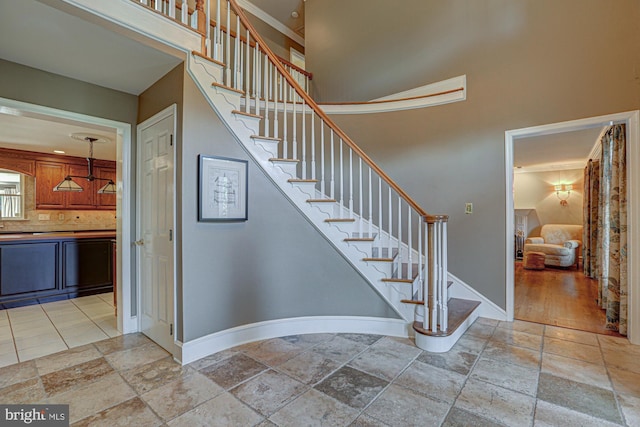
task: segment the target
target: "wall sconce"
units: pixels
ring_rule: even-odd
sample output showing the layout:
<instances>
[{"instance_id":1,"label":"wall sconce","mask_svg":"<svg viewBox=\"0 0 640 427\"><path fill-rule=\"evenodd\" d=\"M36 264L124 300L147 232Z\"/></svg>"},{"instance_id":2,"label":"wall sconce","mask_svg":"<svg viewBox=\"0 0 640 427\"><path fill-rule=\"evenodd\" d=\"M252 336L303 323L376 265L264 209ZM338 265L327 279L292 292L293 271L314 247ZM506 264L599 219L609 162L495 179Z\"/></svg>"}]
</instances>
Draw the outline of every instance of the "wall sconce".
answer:
<instances>
[{"instance_id":1,"label":"wall sconce","mask_svg":"<svg viewBox=\"0 0 640 427\"><path fill-rule=\"evenodd\" d=\"M572 188L574 187L570 184L560 184L554 186L558 199L560 199L560 205L563 206L567 206L568 204L567 200L570 196Z\"/></svg>"}]
</instances>

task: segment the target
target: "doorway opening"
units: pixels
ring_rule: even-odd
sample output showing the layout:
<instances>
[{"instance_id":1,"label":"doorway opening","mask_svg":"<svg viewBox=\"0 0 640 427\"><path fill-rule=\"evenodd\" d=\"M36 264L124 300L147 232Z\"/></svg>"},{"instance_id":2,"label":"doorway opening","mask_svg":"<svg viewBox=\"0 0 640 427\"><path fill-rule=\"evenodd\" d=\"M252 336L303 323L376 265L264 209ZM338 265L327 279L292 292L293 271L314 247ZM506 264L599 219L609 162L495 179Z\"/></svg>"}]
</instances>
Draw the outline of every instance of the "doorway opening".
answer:
<instances>
[{"instance_id":1,"label":"doorway opening","mask_svg":"<svg viewBox=\"0 0 640 427\"><path fill-rule=\"evenodd\" d=\"M34 293L33 298L23 301L9 297L10 302L0 314L20 321L9 323L13 334L18 333L33 338L33 346L26 340L14 340L15 360L3 359L9 364L38 357L121 334L136 331L135 314L131 309L131 277L130 249L123 243L130 240L131 210L129 200L131 129L130 124L23 102L0 98L0 117L7 126L2 125L2 147L16 154L27 153L31 156L51 157L52 162L33 160L33 169L22 170L25 181L23 199L27 218L3 228L2 233L16 232L17 237L50 242L51 250L43 247L42 251L61 261L60 270L54 270L51 280L41 274L42 284L53 283L52 289ZM51 209L36 206L37 185L50 187L42 176L37 184L38 167L65 165L65 160L84 159L87 148L69 138L69 129L98 133L108 138L112 155L97 149L94 156L104 163L113 164L119 189L113 201L88 193L94 205L80 209L68 210L67 206ZM64 154L54 154L52 147L47 145L47 139L56 144L56 150L69 150ZM17 242L16 250L26 250L26 259L30 248ZM21 129L18 120L28 120L30 125ZM63 198L71 205L77 198ZM23 145L28 139L37 145ZM30 132L31 138L26 134L21 137L20 133ZM75 153L76 148L80 148L83 153ZM24 328L17 327L18 323L24 323ZM37 332L30 326L41 327ZM54 243L59 236L62 243ZM95 232L88 237L87 231Z\"/></svg>"},{"instance_id":2,"label":"doorway opening","mask_svg":"<svg viewBox=\"0 0 640 427\"><path fill-rule=\"evenodd\" d=\"M519 244L516 232L522 225L517 218L515 208L525 208L520 214L535 220L541 219L527 211L530 206L516 206L515 201L517 197L515 193L517 179L514 172L514 159L519 143L533 142L532 146L542 152L544 145L536 146L535 142L541 142L543 137L553 136L557 138L568 132L584 132L595 129L596 133L612 123L626 125L627 133L627 179L629 183L628 196L629 248L628 267L629 286L628 303L629 307L628 324L628 338L633 343L640 342L640 320L638 315L640 308L639 290L636 283L639 272L639 266L633 255L638 253L640 246L638 242L638 227L640 222L637 217L640 207L638 192L639 173L633 169L640 167L640 148L638 122L639 112L635 111L591 118L507 131L505 135L506 210L507 233L506 250L507 318L513 320L516 313L516 281L523 278L527 272L520 269L515 260ZM558 268L549 269L548 281L557 285L550 285L550 291L558 292L558 282L563 287L566 281L573 282L566 286L570 288L587 288L591 285L575 282L575 266L573 272ZM571 182L554 182L548 184L548 203L552 202L560 204L566 196L566 187L561 187ZM582 197L582 191L576 191L569 187L573 192L568 201L569 207L576 197ZM527 225L526 233L530 233L535 226ZM523 311L532 311L531 307L517 307ZM524 303L530 305L535 304L535 299L530 295L531 301ZM559 326L574 327L578 325L565 324ZM592 298L587 290L585 294L587 299ZM563 149L557 145L557 149L560 153ZM582 313L581 316L589 316L589 313ZM557 190L563 194L555 194L557 184ZM539 280L547 280L538 275ZM564 316L570 310L565 310Z\"/></svg>"}]
</instances>

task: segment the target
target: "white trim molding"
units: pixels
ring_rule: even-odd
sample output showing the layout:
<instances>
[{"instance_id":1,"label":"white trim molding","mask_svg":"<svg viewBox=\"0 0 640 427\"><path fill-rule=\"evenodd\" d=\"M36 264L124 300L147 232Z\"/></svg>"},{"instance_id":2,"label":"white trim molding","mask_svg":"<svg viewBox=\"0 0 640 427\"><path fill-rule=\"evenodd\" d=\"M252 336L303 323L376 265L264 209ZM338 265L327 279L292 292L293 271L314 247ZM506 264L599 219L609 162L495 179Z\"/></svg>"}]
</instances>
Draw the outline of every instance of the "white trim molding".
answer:
<instances>
[{"instance_id":1,"label":"white trim molding","mask_svg":"<svg viewBox=\"0 0 640 427\"><path fill-rule=\"evenodd\" d=\"M246 343L290 335L320 333L353 333L374 334L399 337L408 337L413 336L413 330L410 323L400 319L348 316L319 316L315 317L302 317L273 320L244 325L211 334L183 343L177 343L180 352L175 358L184 365L212 354Z\"/></svg>"},{"instance_id":2,"label":"white trim molding","mask_svg":"<svg viewBox=\"0 0 640 427\"><path fill-rule=\"evenodd\" d=\"M422 108L462 101L466 100L467 90L466 75L461 75L456 77L372 100L367 102L353 103L319 104L326 114L362 114L388 112Z\"/></svg>"},{"instance_id":3,"label":"white trim molding","mask_svg":"<svg viewBox=\"0 0 640 427\"><path fill-rule=\"evenodd\" d=\"M576 120L506 131L505 136L505 162L506 228L506 312L508 320L514 320L514 239L513 161L514 141L520 138L539 136L580 130L596 127L604 127L613 124L625 124L627 133L627 172L628 194L627 214L628 220L628 280L629 286L628 297L628 340L634 344L640 344L640 161L640 111L636 110Z\"/></svg>"},{"instance_id":4,"label":"white trim molding","mask_svg":"<svg viewBox=\"0 0 640 427\"><path fill-rule=\"evenodd\" d=\"M302 46L305 46L305 39L299 35L269 14L247 0L237 0L238 5L245 10L280 32Z\"/></svg>"},{"instance_id":5,"label":"white trim molding","mask_svg":"<svg viewBox=\"0 0 640 427\"><path fill-rule=\"evenodd\" d=\"M132 187L131 182L131 154L132 138L131 125L127 123L34 104L2 98L0 98L0 114L20 115L44 120L86 124L113 129L116 134L117 167L120 174L116 183L118 188L116 215L117 223L116 241L119 249L117 263L118 306L117 329L124 334L137 331L137 321L131 310L131 291L132 287L131 278L131 231L132 212L130 205Z\"/></svg>"}]
</instances>

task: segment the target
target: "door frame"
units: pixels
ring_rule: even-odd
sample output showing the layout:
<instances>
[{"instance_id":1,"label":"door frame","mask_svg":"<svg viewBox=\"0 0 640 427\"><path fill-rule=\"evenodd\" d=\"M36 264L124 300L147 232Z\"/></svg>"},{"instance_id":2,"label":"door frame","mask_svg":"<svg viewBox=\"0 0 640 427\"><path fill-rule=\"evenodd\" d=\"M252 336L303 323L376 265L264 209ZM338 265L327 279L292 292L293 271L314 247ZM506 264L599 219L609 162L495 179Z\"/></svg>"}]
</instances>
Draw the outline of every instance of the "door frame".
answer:
<instances>
[{"instance_id":1,"label":"door frame","mask_svg":"<svg viewBox=\"0 0 640 427\"><path fill-rule=\"evenodd\" d=\"M506 251L505 255L506 263L506 308L507 320L513 321L514 315L514 238L513 157L515 139L521 138L548 135L624 123L626 125L628 202L627 206L628 228L628 280L629 284L628 299L628 340L634 344L640 344L640 287L636 284L640 278L640 264L639 260L640 248L640 111L638 110L582 119L505 131L505 159L506 229Z\"/></svg>"},{"instance_id":2,"label":"door frame","mask_svg":"<svg viewBox=\"0 0 640 427\"><path fill-rule=\"evenodd\" d=\"M142 176L143 169L140 164L142 157L140 151L142 147L140 143L143 130L152 126L165 118L173 116L173 127L172 131L173 137L172 151L174 164L173 167L173 187L171 204L171 208L173 216L172 224L173 232L173 246L172 251L173 273L172 283L173 287L173 349L165 349L171 352L174 358L180 360L180 348L181 344L178 338L178 331L180 326L177 317L177 261L178 233L176 229L177 211L176 197L177 173L176 151L177 141L177 104L174 103L137 125L136 133L137 137L136 164L136 190L138 195L141 194ZM142 290L141 281L141 268L136 268L136 281L137 309L136 313L141 313ZM140 234L141 230L141 197L137 196L136 201L136 237L132 242L141 238ZM136 265L141 266L140 262L141 250L136 246L134 246ZM141 326L140 324L142 316L137 316L137 331L141 331Z\"/></svg>"},{"instance_id":3,"label":"door frame","mask_svg":"<svg viewBox=\"0 0 640 427\"><path fill-rule=\"evenodd\" d=\"M103 127L116 132L117 185L122 189L117 198L116 214L117 220L116 238L118 250L117 257L117 288L117 326L118 330L124 334L137 331L137 321L131 310L132 290L132 283L131 246L124 242L131 242L133 220L131 206L132 183L131 158L132 137L131 124L94 116L4 98L0 98L0 109L9 109L10 114L18 114L30 117L53 121L67 121Z\"/></svg>"}]
</instances>

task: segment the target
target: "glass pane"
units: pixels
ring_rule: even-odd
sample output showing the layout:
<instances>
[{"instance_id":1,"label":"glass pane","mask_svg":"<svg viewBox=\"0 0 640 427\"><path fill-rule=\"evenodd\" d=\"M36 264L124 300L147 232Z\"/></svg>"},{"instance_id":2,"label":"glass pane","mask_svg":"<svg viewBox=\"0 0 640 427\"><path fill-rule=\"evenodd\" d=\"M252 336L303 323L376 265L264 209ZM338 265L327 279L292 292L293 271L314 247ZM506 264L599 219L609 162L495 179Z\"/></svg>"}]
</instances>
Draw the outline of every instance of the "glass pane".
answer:
<instances>
[{"instance_id":1,"label":"glass pane","mask_svg":"<svg viewBox=\"0 0 640 427\"><path fill-rule=\"evenodd\" d=\"M0 217L4 219L10 219L23 218L22 187L23 180L21 174L13 172L4 171L0 171Z\"/></svg>"}]
</instances>

